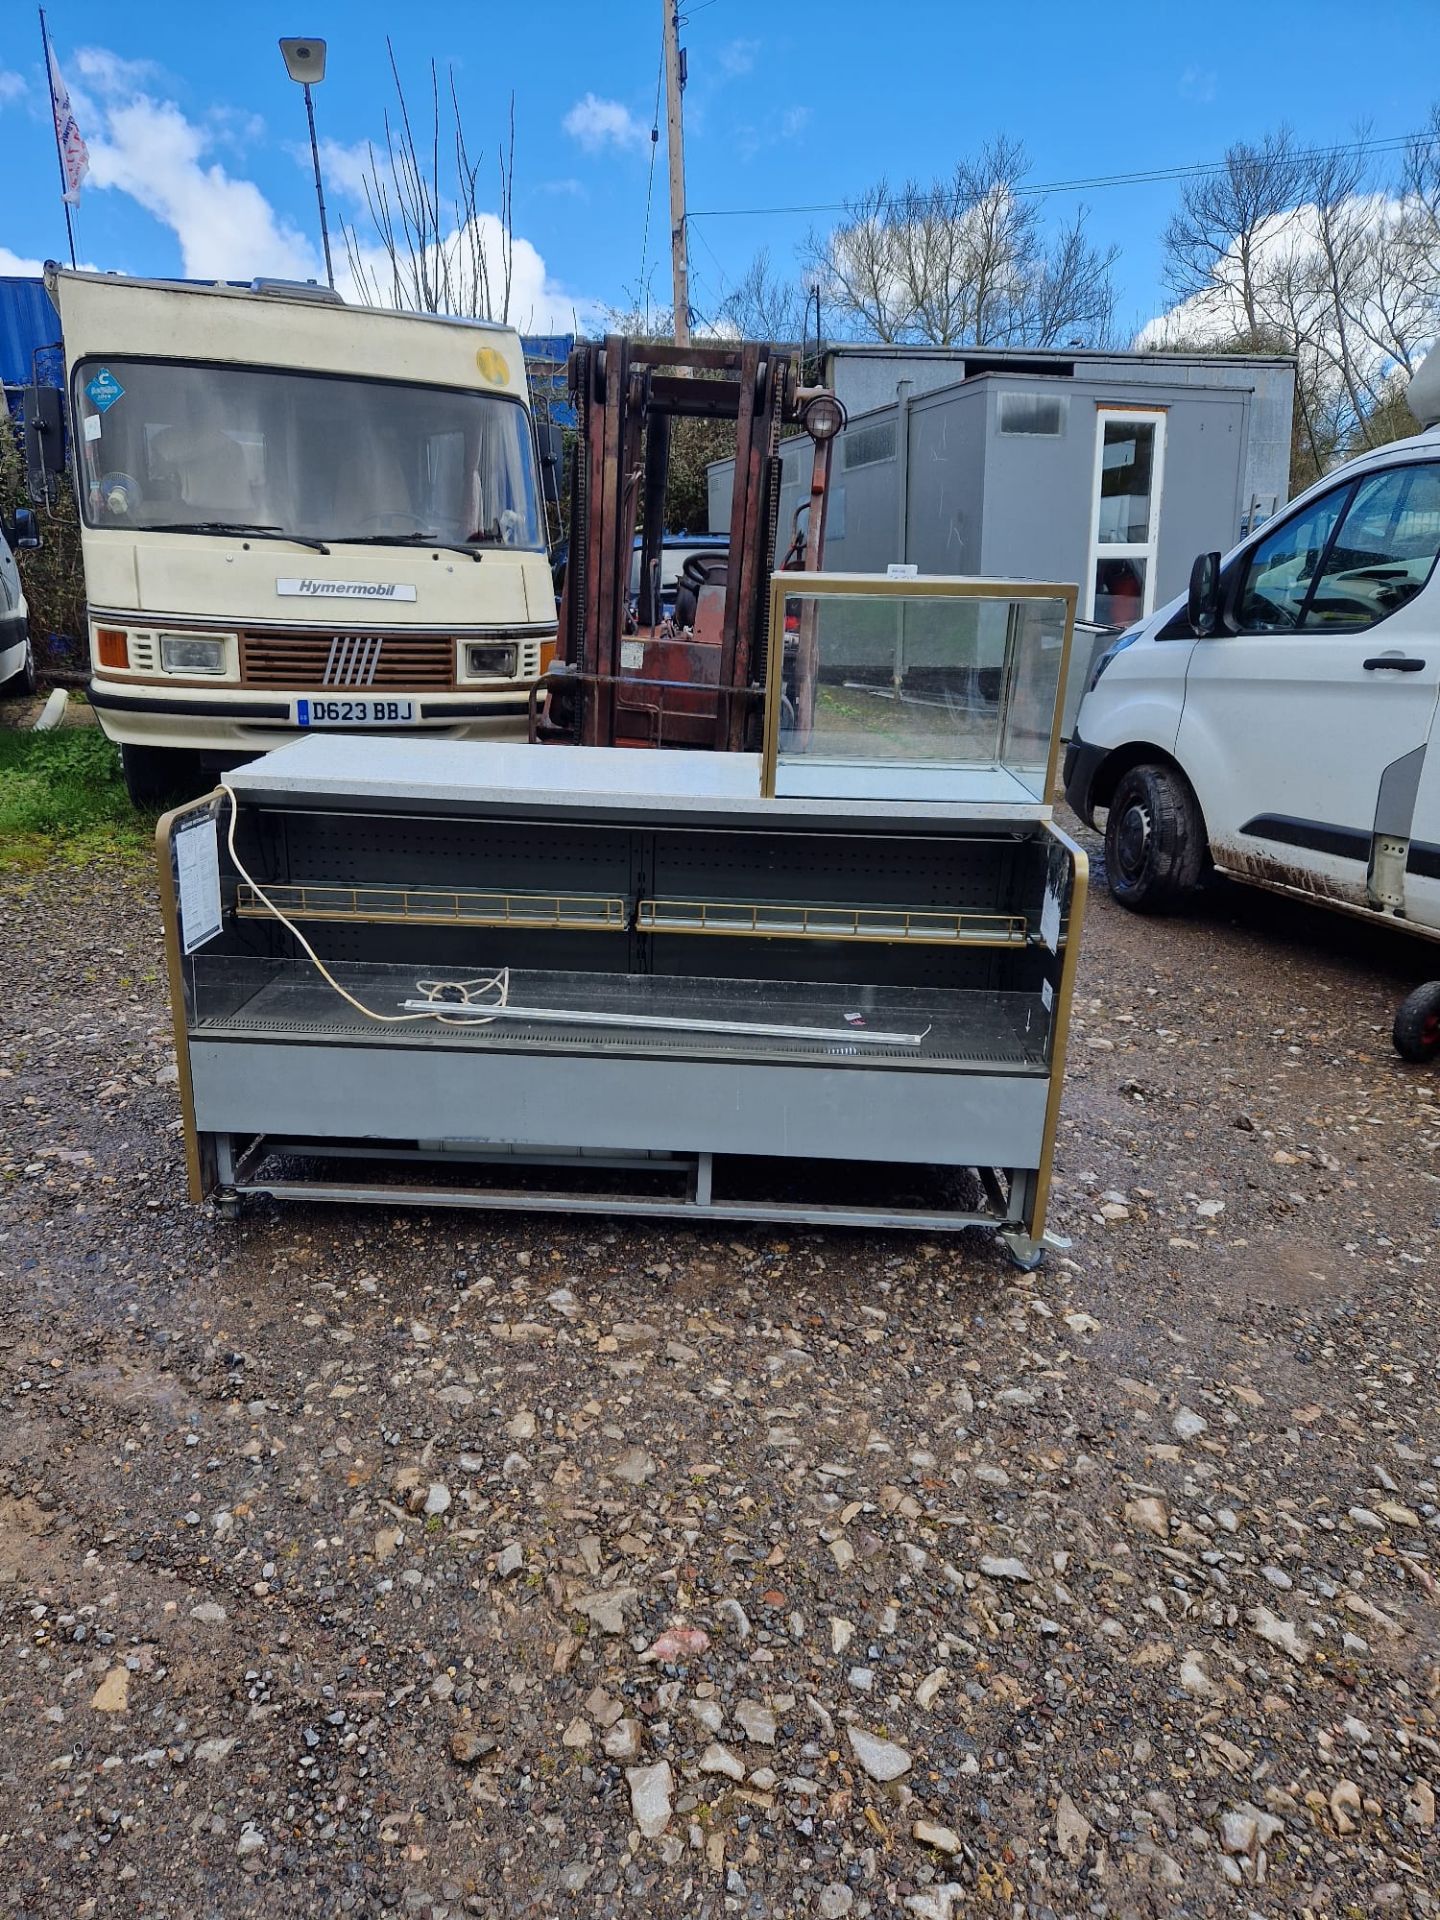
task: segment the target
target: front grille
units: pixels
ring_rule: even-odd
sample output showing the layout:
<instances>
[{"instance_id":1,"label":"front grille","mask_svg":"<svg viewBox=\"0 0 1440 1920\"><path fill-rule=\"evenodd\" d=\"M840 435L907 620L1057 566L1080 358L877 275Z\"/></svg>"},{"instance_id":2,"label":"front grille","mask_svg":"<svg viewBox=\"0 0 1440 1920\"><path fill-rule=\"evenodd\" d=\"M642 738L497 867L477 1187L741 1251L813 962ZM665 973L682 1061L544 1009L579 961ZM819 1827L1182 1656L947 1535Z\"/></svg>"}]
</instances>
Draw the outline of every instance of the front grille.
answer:
<instances>
[{"instance_id":1,"label":"front grille","mask_svg":"<svg viewBox=\"0 0 1440 1920\"><path fill-rule=\"evenodd\" d=\"M242 683L252 686L305 689L332 688L403 690L454 689L456 650L453 638L389 633L379 635L265 631L240 634L240 667Z\"/></svg>"}]
</instances>

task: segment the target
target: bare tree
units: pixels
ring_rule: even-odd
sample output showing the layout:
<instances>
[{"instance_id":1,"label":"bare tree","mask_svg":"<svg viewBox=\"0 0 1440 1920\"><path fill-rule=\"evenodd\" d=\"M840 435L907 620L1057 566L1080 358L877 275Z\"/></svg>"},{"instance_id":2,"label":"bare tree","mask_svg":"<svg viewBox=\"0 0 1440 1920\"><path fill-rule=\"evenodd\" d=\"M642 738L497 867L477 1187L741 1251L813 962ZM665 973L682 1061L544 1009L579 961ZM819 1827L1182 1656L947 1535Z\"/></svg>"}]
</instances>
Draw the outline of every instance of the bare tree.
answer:
<instances>
[{"instance_id":1,"label":"bare tree","mask_svg":"<svg viewBox=\"0 0 1440 1920\"><path fill-rule=\"evenodd\" d=\"M1306 206L1313 209L1310 255L1317 325L1314 336L1315 346L1330 362L1334 378L1349 404L1350 430L1364 444L1370 444L1365 420L1376 399L1376 383L1389 369L1361 349L1368 344L1359 317L1368 301L1367 269L1375 252L1374 213L1367 190L1367 162L1363 148L1319 154L1306 170Z\"/></svg>"},{"instance_id":2,"label":"bare tree","mask_svg":"<svg viewBox=\"0 0 1440 1920\"><path fill-rule=\"evenodd\" d=\"M1167 283L1180 301L1219 290L1232 297L1252 335L1266 323L1260 284L1260 262L1292 219L1301 195L1305 167L1288 128L1284 126L1255 146L1239 141L1228 149L1221 168L1184 185L1180 206L1164 232Z\"/></svg>"},{"instance_id":3,"label":"bare tree","mask_svg":"<svg viewBox=\"0 0 1440 1920\"><path fill-rule=\"evenodd\" d=\"M813 235L808 244L808 259L825 290L826 303L841 321L879 341L892 342L904 338L915 317L915 298L903 275L892 194L883 178L851 205L841 226L819 240Z\"/></svg>"},{"instance_id":4,"label":"bare tree","mask_svg":"<svg viewBox=\"0 0 1440 1920\"><path fill-rule=\"evenodd\" d=\"M754 257L748 269L721 302L716 318L722 327L742 338L789 342L802 341L806 332L809 291L804 285L785 279L772 268L769 252L762 248Z\"/></svg>"},{"instance_id":5,"label":"bare tree","mask_svg":"<svg viewBox=\"0 0 1440 1920\"><path fill-rule=\"evenodd\" d=\"M1410 426L1403 385L1440 330L1440 112L1434 108L1427 132L1409 144L1396 176L1386 177L1363 131L1351 144L1308 152L1297 148L1284 127L1255 146L1236 144L1220 170L1186 186L1165 235L1167 283L1181 299L1162 329L1167 347L1184 341L1213 348L1286 352L1296 360L1296 435L1291 466L1294 485L1306 484L1347 453L1386 441Z\"/></svg>"},{"instance_id":6,"label":"bare tree","mask_svg":"<svg viewBox=\"0 0 1440 1920\"><path fill-rule=\"evenodd\" d=\"M859 198L836 228L807 242L808 263L824 289L826 305L849 330L885 341L921 341L935 345L1052 346L1076 334L1093 343L1109 338L1115 298L1110 277L1117 251L1099 252L1085 238L1083 210L1056 234L1047 229L1041 202L1024 187L1027 163L1021 146L1003 138L989 143L976 158L961 160L948 177L894 191L882 180Z\"/></svg>"},{"instance_id":7,"label":"bare tree","mask_svg":"<svg viewBox=\"0 0 1440 1920\"><path fill-rule=\"evenodd\" d=\"M429 125L417 133L389 37L387 48L397 101L395 116L385 112L383 155L370 144L363 186L373 237L367 240L350 224L341 223L351 274L360 297L370 305L505 321L510 318L514 256L513 208L515 101L510 95L507 136L498 148L497 205L493 211L483 205L479 155L471 155L451 68L446 73L446 109L442 107L438 69L431 60Z\"/></svg>"}]
</instances>

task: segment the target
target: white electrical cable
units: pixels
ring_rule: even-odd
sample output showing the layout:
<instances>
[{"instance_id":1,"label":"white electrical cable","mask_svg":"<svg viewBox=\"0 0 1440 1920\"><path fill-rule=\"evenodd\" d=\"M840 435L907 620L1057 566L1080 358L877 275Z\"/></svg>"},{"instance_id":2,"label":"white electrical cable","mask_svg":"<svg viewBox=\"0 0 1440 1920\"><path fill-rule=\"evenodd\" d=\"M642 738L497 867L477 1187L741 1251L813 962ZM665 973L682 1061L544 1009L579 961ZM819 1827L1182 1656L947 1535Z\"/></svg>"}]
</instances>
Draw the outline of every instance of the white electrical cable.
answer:
<instances>
[{"instance_id":1,"label":"white electrical cable","mask_svg":"<svg viewBox=\"0 0 1440 1920\"><path fill-rule=\"evenodd\" d=\"M235 831L238 818L238 799L226 781L219 782L230 804L226 846L235 869L259 900L299 944L332 991L363 1016L377 1023L399 1024L431 1019L447 1024L484 1025L495 1016L482 1013L460 1015L458 1009L476 1004L503 1007L509 997L509 968L503 968L493 974L465 981L419 980L416 987L428 1002L436 1002L436 1010L378 1013L365 1005L336 980L302 932L267 895L242 862L235 845ZM480 1001L480 995L496 994L492 1002ZM456 1008L455 1014L439 1010L441 1006Z\"/></svg>"},{"instance_id":2,"label":"white electrical cable","mask_svg":"<svg viewBox=\"0 0 1440 1920\"><path fill-rule=\"evenodd\" d=\"M407 1011L381 1014L366 1006L337 981L296 924L269 898L241 860L234 842L239 803L231 787L222 780L219 785L231 804L225 844L233 865L255 896L299 944L329 987L362 1016L381 1024L400 1024L429 1019L456 1026L487 1026L504 1017L596 1025L646 1027L793 1038L918 1046L930 1031L929 1025L919 1034L881 1032L852 1028L826 1029L636 1014L624 1014L510 1007L510 968L462 981L420 979L415 983L426 1004L402 1002Z\"/></svg>"}]
</instances>

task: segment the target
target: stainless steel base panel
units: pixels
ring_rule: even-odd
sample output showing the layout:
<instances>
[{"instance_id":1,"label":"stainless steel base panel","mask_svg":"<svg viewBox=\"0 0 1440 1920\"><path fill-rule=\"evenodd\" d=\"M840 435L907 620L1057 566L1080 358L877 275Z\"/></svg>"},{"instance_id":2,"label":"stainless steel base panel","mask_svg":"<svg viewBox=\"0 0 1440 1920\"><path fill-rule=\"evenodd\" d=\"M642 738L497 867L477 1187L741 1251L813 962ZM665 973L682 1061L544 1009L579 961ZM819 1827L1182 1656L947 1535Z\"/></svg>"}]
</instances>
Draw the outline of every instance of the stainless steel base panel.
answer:
<instances>
[{"instance_id":1,"label":"stainless steel base panel","mask_svg":"<svg viewBox=\"0 0 1440 1920\"><path fill-rule=\"evenodd\" d=\"M203 1132L307 1138L398 1140L444 1139L484 1147L732 1154L761 1157L960 1166L1038 1166L1041 1155L1049 1080L1042 1075L992 1074L617 1057L573 1052L561 1055L210 1039L192 1037L190 1059L197 1126Z\"/></svg>"}]
</instances>

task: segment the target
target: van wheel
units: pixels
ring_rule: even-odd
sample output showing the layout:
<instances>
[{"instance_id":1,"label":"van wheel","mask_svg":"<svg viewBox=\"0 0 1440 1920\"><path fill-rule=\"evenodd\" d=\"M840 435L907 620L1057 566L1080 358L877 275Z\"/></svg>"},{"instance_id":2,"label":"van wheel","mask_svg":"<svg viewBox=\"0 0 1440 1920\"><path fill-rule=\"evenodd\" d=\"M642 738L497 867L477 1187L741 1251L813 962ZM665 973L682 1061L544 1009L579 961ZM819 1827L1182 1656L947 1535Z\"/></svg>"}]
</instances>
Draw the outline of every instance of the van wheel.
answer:
<instances>
[{"instance_id":1,"label":"van wheel","mask_svg":"<svg viewBox=\"0 0 1440 1920\"><path fill-rule=\"evenodd\" d=\"M169 803L178 803L197 797L203 789L198 757L193 751L121 744L120 752L124 782L133 807L143 810L155 810Z\"/></svg>"},{"instance_id":2,"label":"van wheel","mask_svg":"<svg viewBox=\"0 0 1440 1920\"><path fill-rule=\"evenodd\" d=\"M1113 898L1128 909L1139 912L1163 912L1199 888L1207 851L1205 828L1194 793L1179 771L1159 764L1141 764L1122 775L1110 803L1104 834L1108 885Z\"/></svg>"},{"instance_id":3,"label":"van wheel","mask_svg":"<svg viewBox=\"0 0 1440 1920\"><path fill-rule=\"evenodd\" d=\"M1419 1064L1430 1062L1440 1051L1440 981L1431 981L1418 987L1402 1002L1395 1015L1392 1038L1396 1050L1404 1060Z\"/></svg>"}]
</instances>

